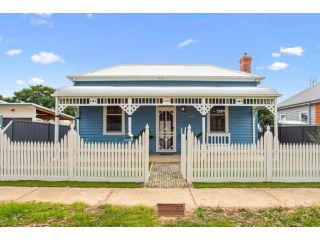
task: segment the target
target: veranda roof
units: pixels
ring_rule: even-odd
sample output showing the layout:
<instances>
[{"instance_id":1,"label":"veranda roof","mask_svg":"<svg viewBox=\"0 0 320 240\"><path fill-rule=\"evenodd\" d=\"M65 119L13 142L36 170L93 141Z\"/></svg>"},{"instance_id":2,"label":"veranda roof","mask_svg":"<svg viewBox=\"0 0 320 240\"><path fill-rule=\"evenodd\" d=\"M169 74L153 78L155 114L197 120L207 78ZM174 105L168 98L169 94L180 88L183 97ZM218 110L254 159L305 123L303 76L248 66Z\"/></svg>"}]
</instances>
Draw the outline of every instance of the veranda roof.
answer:
<instances>
[{"instance_id":1,"label":"veranda roof","mask_svg":"<svg viewBox=\"0 0 320 240\"><path fill-rule=\"evenodd\" d=\"M275 90L271 88L259 87L165 87L161 86L149 87L125 87L103 86L73 86L71 87L63 87L56 90L53 96L58 97L213 97L217 96L222 97L277 97L281 95Z\"/></svg>"}]
</instances>

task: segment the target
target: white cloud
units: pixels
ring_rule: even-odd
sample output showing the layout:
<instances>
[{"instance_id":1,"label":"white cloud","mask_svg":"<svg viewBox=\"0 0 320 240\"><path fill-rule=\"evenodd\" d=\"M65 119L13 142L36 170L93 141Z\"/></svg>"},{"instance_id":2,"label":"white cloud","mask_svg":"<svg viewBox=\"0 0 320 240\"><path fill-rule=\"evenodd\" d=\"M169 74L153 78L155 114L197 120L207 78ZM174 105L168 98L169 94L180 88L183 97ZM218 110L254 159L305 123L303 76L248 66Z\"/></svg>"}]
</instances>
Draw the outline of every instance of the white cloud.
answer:
<instances>
[{"instance_id":1,"label":"white cloud","mask_svg":"<svg viewBox=\"0 0 320 240\"><path fill-rule=\"evenodd\" d=\"M16 80L16 83L19 85L24 85L25 83L25 81L21 80Z\"/></svg>"},{"instance_id":2,"label":"white cloud","mask_svg":"<svg viewBox=\"0 0 320 240\"><path fill-rule=\"evenodd\" d=\"M34 13L34 15L39 16L45 18L50 18L52 15L52 13Z\"/></svg>"},{"instance_id":3,"label":"white cloud","mask_svg":"<svg viewBox=\"0 0 320 240\"><path fill-rule=\"evenodd\" d=\"M47 26L52 27L52 23L50 21L50 17L53 15L50 13L34 13L36 14L31 14L30 18L29 19L30 23L37 26L40 25L49 25Z\"/></svg>"},{"instance_id":4,"label":"white cloud","mask_svg":"<svg viewBox=\"0 0 320 240\"><path fill-rule=\"evenodd\" d=\"M289 64L284 62L279 62L277 61L268 66L269 69L276 71L282 70L287 68L288 66L289 68Z\"/></svg>"},{"instance_id":5,"label":"white cloud","mask_svg":"<svg viewBox=\"0 0 320 240\"><path fill-rule=\"evenodd\" d=\"M10 49L12 50L8 50L5 54L9 56L16 56L22 54L22 50L20 49Z\"/></svg>"},{"instance_id":6,"label":"white cloud","mask_svg":"<svg viewBox=\"0 0 320 240\"><path fill-rule=\"evenodd\" d=\"M265 66L260 66L256 67L257 70L261 70L265 69Z\"/></svg>"},{"instance_id":7,"label":"white cloud","mask_svg":"<svg viewBox=\"0 0 320 240\"><path fill-rule=\"evenodd\" d=\"M50 64L56 62L64 63L65 61L62 57L56 54L48 52L41 52L30 57L33 62L44 64Z\"/></svg>"},{"instance_id":8,"label":"white cloud","mask_svg":"<svg viewBox=\"0 0 320 240\"><path fill-rule=\"evenodd\" d=\"M294 47L290 47L286 48L282 47L280 48L280 52L285 54L298 56L302 56L304 52L304 50L301 46L298 46Z\"/></svg>"},{"instance_id":9,"label":"white cloud","mask_svg":"<svg viewBox=\"0 0 320 240\"><path fill-rule=\"evenodd\" d=\"M44 83L44 80L40 78L34 77L29 80L28 81L29 84L32 85L39 85Z\"/></svg>"},{"instance_id":10,"label":"white cloud","mask_svg":"<svg viewBox=\"0 0 320 240\"><path fill-rule=\"evenodd\" d=\"M281 54L277 52L273 52L272 55L272 57L280 57L281 55Z\"/></svg>"},{"instance_id":11,"label":"white cloud","mask_svg":"<svg viewBox=\"0 0 320 240\"><path fill-rule=\"evenodd\" d=\"M181 42L177 45L177 49L180 49L196 42L196 41L192 39L188 39L186 40Z\"/></svg>"},{"instance_id":12,"label":"white cloud","mask_svg":"<svg viewBox=\"0 0 320 240\"><path fill-rule=\"evenodd\" d=\"M91 13L89 13L85 15L87 16L85 17L89 18L93 17L93 14Z\"/></svg>"},{"instance_id":13,"label":"white cloud","mask_svg":"<svg viewBox=\"0 0 320 240\"><path fill-rule=\"evenodd\" d=\"M3 38L0 34L0 42L2 42Z\"/></svg>"}]
</instances>

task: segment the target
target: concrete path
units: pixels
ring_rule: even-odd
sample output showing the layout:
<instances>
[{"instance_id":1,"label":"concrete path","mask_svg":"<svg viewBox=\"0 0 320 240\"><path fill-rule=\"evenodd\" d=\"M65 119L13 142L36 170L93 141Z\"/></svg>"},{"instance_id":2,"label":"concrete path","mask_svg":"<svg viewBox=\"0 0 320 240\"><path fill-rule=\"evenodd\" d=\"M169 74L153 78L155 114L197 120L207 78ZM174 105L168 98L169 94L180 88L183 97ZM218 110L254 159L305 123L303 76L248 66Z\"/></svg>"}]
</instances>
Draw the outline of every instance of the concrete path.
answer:
<instances>
[{"instance_id":1,"label":"concrete path","mask_svg":"<svg viewBox=\"0 0 320 240\"><path fill-rule=\"evenodd\" d=\"M105 204L116 204L128 206L140 205L140 204L152 207L155 207L157 203L185 203L188 210L201 206L232 208L259 208L283 206L284 207L307 206L318 204L320 205L320 189L313 188L311 189L305 189L301 188L297 189L270 189L259 188L237 189L228 188L212 189L196 189L188 188L180 189L174 188L168 189L138 188L134 189L94 188L56 188L52 187L48 188L43 187L39 188L35 187L0 187L0 202L16 201L20 202L31 201L64 203L68 204L79 201L92 205Z\"/></svg>"}]
</instances>

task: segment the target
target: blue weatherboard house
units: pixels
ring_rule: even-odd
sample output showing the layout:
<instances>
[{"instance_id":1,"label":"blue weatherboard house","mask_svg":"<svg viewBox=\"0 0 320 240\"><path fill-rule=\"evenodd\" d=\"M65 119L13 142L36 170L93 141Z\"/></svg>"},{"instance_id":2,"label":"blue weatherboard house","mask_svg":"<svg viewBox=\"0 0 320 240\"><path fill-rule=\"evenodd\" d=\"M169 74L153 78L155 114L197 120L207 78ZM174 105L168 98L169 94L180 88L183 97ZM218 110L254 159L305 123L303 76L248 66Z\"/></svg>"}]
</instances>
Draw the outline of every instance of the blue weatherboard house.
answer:
<instances>
[{"instance_id":1,"label":"blue weatherboard house","mask_svg":"<svg viewBox=\"0 0 320 240\"><path fill-rule=\"evenodd\" d=\"M275 90L258 86L264 78L256 75L251 74L251 57L245 54L240 60L240 72L212 65L198 64L133 64L113 66L67 77L73 82L73 86L60 88L54 94L56 101L56 113L57 117L68 106L75 106L78 110L78 120L76 128L82 138L87 141L108 142L128 141L139 135L148 123L150 129L150 153L180 153L180 145L181 129L185 128L190 124L194 132L198 135L200 140L214 144L249 143L257 141L257 134L258 128L257 113L258 107L266 107L276 115L276 100L279 95Z\"/></svg>"}]
</instances>

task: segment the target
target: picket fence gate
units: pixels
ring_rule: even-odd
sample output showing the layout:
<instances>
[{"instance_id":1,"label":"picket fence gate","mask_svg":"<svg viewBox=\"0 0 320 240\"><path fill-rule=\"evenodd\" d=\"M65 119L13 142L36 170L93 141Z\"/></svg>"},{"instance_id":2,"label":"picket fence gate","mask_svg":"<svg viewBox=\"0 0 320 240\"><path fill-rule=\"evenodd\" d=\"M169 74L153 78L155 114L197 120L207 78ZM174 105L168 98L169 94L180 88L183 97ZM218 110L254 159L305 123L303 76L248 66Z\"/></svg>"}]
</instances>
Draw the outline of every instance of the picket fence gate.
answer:
<instances>
[{"instance_id":1,"label":"picket fence gate","mask_svg":"<svg viewBox=\"0 0 320 240\"><path fill-rule=\"evenodd\" d=\"M149 167L149 127L147 125L141 136L136 141L125 143L92 143L83 141L75 130L71 129L61 141L57 143L45 142L13 142L0 130L0 180L37 180L60 181L64 180L77 181L98 181L121 182L145 182L148 177Z\"/></svg>"},{"instance_id":2,"label":"picket fence gate","mask_svg":"<svg viewBox=\"0 0 320 240\"><path fill-rule=\"evenodd\" d=\"M283 144L279 143L278 139L274 138L269 127L264 135L257 143L249 144L213 144L201 143L192 131L190 126L186 129L182 130L181 137L181 174L189 182L287 182L320 182L320 144Z\"/></svg>"}]
</instances>

